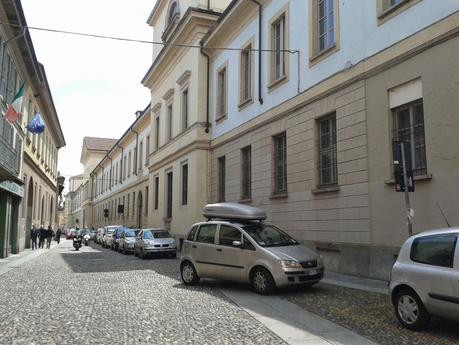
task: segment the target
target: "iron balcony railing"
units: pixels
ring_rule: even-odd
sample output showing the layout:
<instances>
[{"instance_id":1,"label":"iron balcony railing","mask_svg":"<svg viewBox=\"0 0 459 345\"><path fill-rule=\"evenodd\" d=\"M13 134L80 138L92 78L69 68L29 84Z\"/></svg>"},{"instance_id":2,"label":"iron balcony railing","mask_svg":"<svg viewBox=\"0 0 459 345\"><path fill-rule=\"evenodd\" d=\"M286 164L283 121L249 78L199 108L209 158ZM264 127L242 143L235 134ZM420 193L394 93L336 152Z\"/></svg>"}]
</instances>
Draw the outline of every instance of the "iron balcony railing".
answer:
<instances>
[{"instance_id":1,"label":"iron balcony railing","mask_svg":"<svg viewBox=\"0 0 459 345\"><path fill-rule=\"evenodd\" d=\"M11 145L0 136L0 176L6 176L10 175L16 177L19 175L19 157L20 153L15 150Z\"/></svg>"}]
</instances>

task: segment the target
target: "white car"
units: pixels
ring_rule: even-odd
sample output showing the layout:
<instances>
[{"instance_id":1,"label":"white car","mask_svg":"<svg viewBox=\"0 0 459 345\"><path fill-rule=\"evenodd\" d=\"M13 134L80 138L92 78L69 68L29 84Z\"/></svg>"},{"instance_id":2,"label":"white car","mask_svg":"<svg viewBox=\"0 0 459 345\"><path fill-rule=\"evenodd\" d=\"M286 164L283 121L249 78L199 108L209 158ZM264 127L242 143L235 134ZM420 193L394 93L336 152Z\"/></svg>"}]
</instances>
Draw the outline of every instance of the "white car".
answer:
<instances>
[{"instance_id":1,"label":"white car","mask_svg":"<svg viewBox=\"0 0 459 345\"><path fill-rule=\"evenodd\" d=\"M459 228L450 228L425 232L410 237L402 246L397 260L392 269L390 284L390 292L391 300L394 306L396 316L400 323L407 328L414 330L421 329L429 320L431 316L437 316L459 321L459 247L457 243L459 235Z\"/></svg>"},{"instance_id":2,"label":"white car","mask_svg":"<svg viewBox=\"0 0 459 345\"><path fill-rule=\"evenodd\" d=\"M122 227L122 225L109 225L104 227L104 233L102 239L102 246L106 248L110 248L112 243L112 235L115 230L116 229Z\"/></svg>"}]
</instances>

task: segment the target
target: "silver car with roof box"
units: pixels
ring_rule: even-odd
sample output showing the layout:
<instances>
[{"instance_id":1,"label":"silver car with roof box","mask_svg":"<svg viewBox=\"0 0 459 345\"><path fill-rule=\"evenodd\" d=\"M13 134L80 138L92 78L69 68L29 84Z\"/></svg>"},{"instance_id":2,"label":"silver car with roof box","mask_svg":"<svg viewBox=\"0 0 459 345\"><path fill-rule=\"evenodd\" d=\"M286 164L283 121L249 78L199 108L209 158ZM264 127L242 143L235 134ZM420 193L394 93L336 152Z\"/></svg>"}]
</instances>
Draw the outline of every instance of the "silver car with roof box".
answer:
<instances>
[{"instance_id":1,"label":"silver car with roof box","mask_svg":"<svg viewBox=\"0 0 459 345\"><path fill-rule=\"evenodd\" d=\"M390 283L390 294L396 316L400 323L407 328L415 330L421 329L429 320L431 315L459 321L459 247L457 243L459 232L459 227L424 232L411 236L401 247L399 255L392 269Z\"/></svg>"},{"instance_id":2,"label":"silver car with roof box","mask_svg":"<svg viewBox=\"0 0 459 345\"><path fill-rule=\"evenodd\" d=\"M272 293L276 287L280 287L300 284L309 285L315 284L323 278L324 268L321 257L311 250L302 245L289 235L276 227L263 222L266 218L265 212L260 209L235 203L220 203L207 205L204 209L203 214L209 221L193 224L183 245L180 269L183 282L188 285L196 284L201 277L213 278L250 283L255 291L262 294Z\"/></svg>"}]
</instances>

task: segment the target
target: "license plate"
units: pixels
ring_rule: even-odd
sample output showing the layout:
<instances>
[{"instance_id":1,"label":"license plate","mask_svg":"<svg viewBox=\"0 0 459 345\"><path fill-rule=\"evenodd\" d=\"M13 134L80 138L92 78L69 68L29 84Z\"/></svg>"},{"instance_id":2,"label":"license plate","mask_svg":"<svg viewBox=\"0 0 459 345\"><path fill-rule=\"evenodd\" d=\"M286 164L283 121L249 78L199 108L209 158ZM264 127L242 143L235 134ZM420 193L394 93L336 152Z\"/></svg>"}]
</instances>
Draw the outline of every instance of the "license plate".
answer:
<instances>
[{"instance_id":1,"label":"license plate","mask_svg":"<svg viewBox=\"0 0 459 345\"><path fill-rule=\"evenodd\" d=\"M317 274L317 270L315 269L309 271L309 275L316 275Z\"/></svg>"}]
</instances>

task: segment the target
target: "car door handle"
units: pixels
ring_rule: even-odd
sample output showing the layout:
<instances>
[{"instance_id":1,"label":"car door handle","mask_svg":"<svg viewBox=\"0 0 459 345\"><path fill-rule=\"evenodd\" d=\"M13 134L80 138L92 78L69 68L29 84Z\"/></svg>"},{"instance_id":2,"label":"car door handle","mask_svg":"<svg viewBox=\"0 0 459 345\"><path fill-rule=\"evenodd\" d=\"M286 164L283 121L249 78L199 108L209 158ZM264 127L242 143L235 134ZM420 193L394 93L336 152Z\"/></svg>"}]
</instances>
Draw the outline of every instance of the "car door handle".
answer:
<instances>
[{"instance_id":1,"label":"car door handle","mask_svg":"<svg viewBox=\"0 0 459 345\"><path fill-rule=\"evenodd\" d=\"M222 249L218 248L217 247L216 251L222 252Z\"/></svg>"},{"instance_id":2,"label":"car door handle","mask_svg":"<svg viewBox=\"0 0 459 345\"><path fill-rule=\"evenodd\" d=\"M197 246L196 245L192 245L192 248L197 248Z\"/></svg>"}]
</instances>

